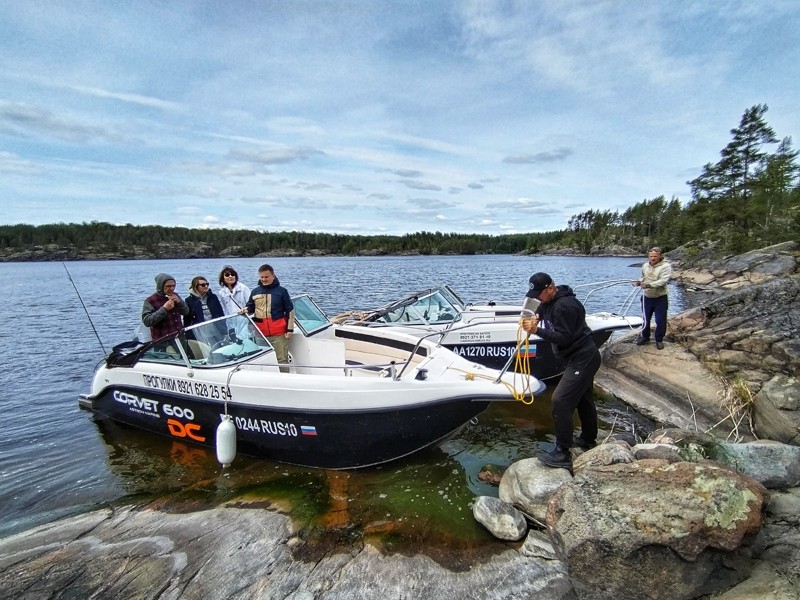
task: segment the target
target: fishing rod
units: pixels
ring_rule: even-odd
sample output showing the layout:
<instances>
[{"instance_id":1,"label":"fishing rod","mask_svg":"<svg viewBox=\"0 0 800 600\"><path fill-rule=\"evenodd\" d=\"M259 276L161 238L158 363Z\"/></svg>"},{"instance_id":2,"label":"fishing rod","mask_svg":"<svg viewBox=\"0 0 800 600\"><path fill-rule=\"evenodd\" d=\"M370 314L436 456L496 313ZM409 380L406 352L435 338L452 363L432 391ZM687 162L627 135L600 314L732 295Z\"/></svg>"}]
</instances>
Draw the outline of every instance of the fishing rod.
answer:
<instances>
[{"instance_id":1,"label":"fishing rod","mask_svg":"<svg viewBox=\"0 0 800 600\"><path fill-rule=\"evenodd\" d=\"M84 303L76 285L73 280L69 271L65 263L62 260L62 264L73 287L95 335L97 339L104 354L107 354L103 344L99 335Z\"/></svg>"}]
</instances>

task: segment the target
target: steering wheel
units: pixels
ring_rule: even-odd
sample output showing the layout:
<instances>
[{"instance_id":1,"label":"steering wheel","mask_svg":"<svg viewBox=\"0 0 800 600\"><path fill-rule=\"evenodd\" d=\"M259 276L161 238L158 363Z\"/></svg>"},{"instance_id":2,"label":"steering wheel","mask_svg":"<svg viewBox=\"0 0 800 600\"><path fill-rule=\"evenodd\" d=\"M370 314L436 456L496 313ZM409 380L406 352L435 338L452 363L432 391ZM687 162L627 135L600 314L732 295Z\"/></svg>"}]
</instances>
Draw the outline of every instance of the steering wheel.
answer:
<instances>
[{"instance_id":1,"label":"steering wheel","mask_svg":"<svg viewBox=\"0 0 800 600\"><path fill-rule=\"evenodd\" d=\"M211 347L210 352L211 353L219 349L231 344L230 340L226 339L224 339L217 342Z\"/></svg>"},{"instance_id":2,"label":"steering wheel","mask_svg":"<svg viewBox=\"0 0 800 600\"><path fill-rule=\"evenodd\" d=\"M219 364L225 362L229 359L223 354L217 351L231 343L228 339L224 339L217 342L211 347L207 360L207 364Z\"/></svg>"}]
</instances>

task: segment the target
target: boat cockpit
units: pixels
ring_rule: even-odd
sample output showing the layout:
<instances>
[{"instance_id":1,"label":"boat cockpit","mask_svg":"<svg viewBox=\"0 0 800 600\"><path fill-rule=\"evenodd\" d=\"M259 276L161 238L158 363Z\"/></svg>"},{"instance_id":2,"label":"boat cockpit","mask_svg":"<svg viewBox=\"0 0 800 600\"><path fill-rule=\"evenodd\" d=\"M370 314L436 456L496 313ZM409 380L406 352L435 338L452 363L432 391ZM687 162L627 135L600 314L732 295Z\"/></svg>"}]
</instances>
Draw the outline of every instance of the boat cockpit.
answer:
<instances>
[{"instance_id":1,"label":"boat cockpit","mask_svg":"<svg viewBox=\"0 0 800 600\"><path fill-rule=\"evenodd\" d=\"M129 367L139 362L151 362L173 364L184 364L188 367L215 367L235 364L262 354L274 351L269 342L249 318L243 315L232 315L199 323L160 339L141 343L137 341L126 342L115 347L106 359L106 364L110 367Z\"/></svg>"}]
</instances>

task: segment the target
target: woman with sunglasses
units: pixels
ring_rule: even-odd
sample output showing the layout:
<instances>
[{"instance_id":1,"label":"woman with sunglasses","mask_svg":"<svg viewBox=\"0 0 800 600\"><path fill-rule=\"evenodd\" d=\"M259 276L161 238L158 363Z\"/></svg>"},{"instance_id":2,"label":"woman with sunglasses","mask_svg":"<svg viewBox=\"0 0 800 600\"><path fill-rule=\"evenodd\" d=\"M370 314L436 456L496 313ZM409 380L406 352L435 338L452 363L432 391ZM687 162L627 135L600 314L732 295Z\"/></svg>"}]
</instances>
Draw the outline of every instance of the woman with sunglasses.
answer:
<instances>
[{"instance_id":1,"label":"woman with sunglasses","mask_svg":"<svg viewBox=\"0 0 800 600\"><path fill-rule=\"evenodd\" d=\"M218 293L220 302L225 315L231 315L239 313L245 306L250 296L251 291L249 287L239 281L238 274L232 267L226 265L220 273L219 278L220 289Z\"/></svg>"},{"instance_id":2,"label":"woman with sunglasses","mask_svg":"<svg viewBox=\"0 0 800 600\"><path fill-rule=\"evenodd\" d=\"M184 327L205 321L224 316L223 308L220 301L214 293L210 291L207 278L201 276L197 276L192 279L190 286L190 292L186 302L190 310L189 314L184 317Z\"/></svg>"}]
</instances>

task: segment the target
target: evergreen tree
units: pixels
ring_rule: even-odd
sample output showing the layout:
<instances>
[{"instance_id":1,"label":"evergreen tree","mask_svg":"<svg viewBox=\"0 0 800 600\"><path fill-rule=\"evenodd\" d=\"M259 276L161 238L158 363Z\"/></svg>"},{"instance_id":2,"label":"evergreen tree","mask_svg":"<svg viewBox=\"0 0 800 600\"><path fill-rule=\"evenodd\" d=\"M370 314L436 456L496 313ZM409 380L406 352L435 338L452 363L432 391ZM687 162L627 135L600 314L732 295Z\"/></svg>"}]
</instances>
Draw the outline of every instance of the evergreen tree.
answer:
<instances>
[{"instance_id":1,"label":"evergreen tree","mask_svg":"<svg viewBox=\"0 0 800 600\"><path fill-rule=\"evenodd\" d=\"M792 150L792 141L790 137L785 137L780 143L775 153L766 158L766 166L761 177L759 189L755 199L758 221L761 227L768 231L772 228L773 224L793 208L792 203L793 192L797 189L800 166L797 162L797 158L800 152Z\"/></svg>"}]
</instances>

